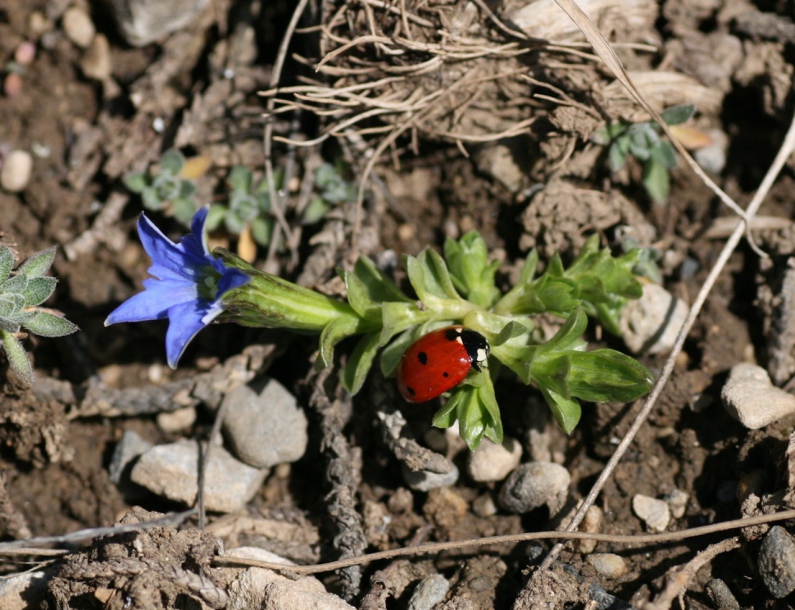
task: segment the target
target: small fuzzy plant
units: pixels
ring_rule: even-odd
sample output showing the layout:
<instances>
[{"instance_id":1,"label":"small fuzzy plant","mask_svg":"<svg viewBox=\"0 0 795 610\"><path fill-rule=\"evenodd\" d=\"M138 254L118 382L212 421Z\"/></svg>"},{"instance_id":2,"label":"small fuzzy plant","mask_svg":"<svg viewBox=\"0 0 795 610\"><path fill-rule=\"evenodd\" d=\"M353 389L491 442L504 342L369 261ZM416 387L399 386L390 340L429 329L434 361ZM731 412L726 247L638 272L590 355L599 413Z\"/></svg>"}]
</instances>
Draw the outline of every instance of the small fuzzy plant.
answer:
<instances>
[{"instance_id":1,"label":"small fuzzy plant","mask_svg":"<svg viewBox=\"0 0 795 610\"><path fill-rule=\"evenodd\" d=\"M40 306L54 293L58 278L43 276L49 269L54 259L56 248L51 248L34 254L14 271L14 254L6 245L0 244L0 344L11 368L22 379L29 383L33 380L33 371L22 343L26 332L44 337L58 337L67 335L77 331L78 327L66 319L57 311Z\"/></svg>"},{"instance_id":2,"label":"small fuzzy plant","mask_svg":"<svg viewBox=\"0 0 795 610\"><path fill-rule=\"evenodd\" d=\"M190 174L186 158L180 151L172 149L164 153L160 161L158 171L144 172L134 172L125 176L123 180L128 189L140 195L145 209L152 211L158 211L168 206L170 213L180 222L186 226L190 224L192 218L199 206L194 197L196 186L195 182L185 174Z\"/></svg>"},{"instance_id":3,"label":"small fuzzy plant","mask_svg":"<svg viewBox=\"0 0 795 610\"><path fill-rule=\"evenodd\" d=\"M613 172L618 172L626 165L627 159L631 156L637 159L643 166L643 185L649 196L655 204L664 205L667 201L670 191L670 170L677 166L677 156L673 145L661 135L661 128L654 120L638 123L616 122L596 132L591 136L591 142L608 147L608 158L610 167ZM671 126L679 125L691 119L695 113L695 106L688 104L668 107L661 114L664 121Z\"/></svg>"},{"instance_id":4,"label":"small fuzzy plant","mask_svg":"<svg viewBox=\"0 0 795 610\"><path fill-rule=\"evenodd\" d=\"M485 241L474 231L457 240L446 240L443 256L430 248L404 259L408 279L416 295L406 294L367 257L361 256L352 268L338 271L347 289L347 300L336 299L259 270L222 248L209 252L204 235L207 208L195 215L190 234L174 244L143 215L138 223L141 240L153 263L142 291L113 311L105 324L167 318L166 352L170 366L175 366L192 338L215 319L253 327L277 327L319 335L317 368L332 365L336 346L345 339L359 337L341 372L342 383L352 394L359 392L376 363L385 376L393 375L406 348L428 332L452 324L462 324L484 335L491 347L490 363L451 390L445 403L432 419L435 426L446 428L458 421L462 438L475 450L484 436L499 444L504 434L493 384L508 370L525 384L537 387L564 431L572 431L582 416L580 401L632 401L647 392L653 380L649 371L630 357L612 349L587 350L583 336L589 317L596 318L606 330L617 334L620 311L628 300L640 297L643 288L631 272L641 255L638 249L617 257L599 246L597 235L590 238L577 258L567 268L556 255L540 275L538 253L530 252L516 285L503 294L496 282L498 262L490 262ZM543 312L561 317L562 325L553 337L543 337L533 318Z\"/></svg>"}]
</instances>

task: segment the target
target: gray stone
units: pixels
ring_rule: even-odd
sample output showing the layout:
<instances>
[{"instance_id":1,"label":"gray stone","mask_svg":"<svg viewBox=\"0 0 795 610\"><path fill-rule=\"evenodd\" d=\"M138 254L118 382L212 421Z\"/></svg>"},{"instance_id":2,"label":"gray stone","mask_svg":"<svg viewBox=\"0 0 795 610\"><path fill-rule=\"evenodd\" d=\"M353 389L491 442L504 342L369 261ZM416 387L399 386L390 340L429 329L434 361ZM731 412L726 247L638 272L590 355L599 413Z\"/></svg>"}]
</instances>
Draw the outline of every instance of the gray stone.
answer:
<instances>
[{"instance_id":1,"label":"gray stone","mask_svg":"<svg viewBox=\"0 0 795 610\"><path fill-rule=\"evenodd\" d=\"M190 505L195 502L198 488L197 484L199 447L196 441L182 440L175 443L155 446L142 455L132 469L131 478L134 482L163 497ZM211 448L205 483L205 505L208 510L219 512L233 512L239 510L254 496L269 471L265 469L256 469L237 460L220 446Z\"/></svg>"},{"instance_id":2,"label":"gray stone","mask_svg":"<svg viewBox=\"0 0 795 610\"><path fill-rule=\"evenodd\" d=\"M657 284L649 283L643 285L643 293L640 299L630 301L622 308L619 325L624 342L632 352L654 354L670 351L689 311L688 305Z\"/></svg>"},{"instance_id":3,"label":"gray stone","mask_svg":"<svg viewBox=\"0 0 795 610\"><path fill-rule=\"evenodd\" d=\"M408 610L429 610L444 599L450 587L448 580L440 574L434 574L423 579L417 586L412 594L408 604Z\"/></svg>"},{"instance_id":4,"label":"gray stone","mask_svg":"<svg viewBox=\"0 0 795 610\"><path fill-rule=\"evenodd\" d=\"M409 487L416 491L426 492L439 487L448 487L454 485L457 481L459 477L459 470L454 464L449 473L438 473L427 471L412 471L404 465L401 470L404 480Z\"/></svg>"},{"instance_id":5,"label":"gray stone","mask_svg":"<svg viewBox=\"0 0 795 610\"><path fill-rule=\"evenodd\" d=\"M769 376L763 368L749 363L739 363L732 368L726 382L721 391L721 399L728 414L749 429L759 429L795 412L795 396L777 387L773 386Z\"/></svg>"},{"instance_id":6,"label":"gray stone","mask_svg":"<svg viewBox=\"0 0 795 610\"><path fill-rule=\"evenodd\" d=\"M524 513L545 505L549 508L550 516L554 516L565 505L569 492L570 474L563 466L550 462L532 462L521 465L510 474L500 491L499 502L505 509L515 513Z\"/></svg>"},{"instance_id":7,"label":"gray stone","mask_svg":"<svg viewBox=\"0 0 795 610\"><path fill-rule=\"evenodd\" d=\"M134 46L142 46L155 41L181 28L189 23L209 4L210 0L105 0L118 25L120 32L128 43Z\"/></svg>"},{"instance_id":8,"label":"gray stone","mask_svg":"<svg viewBox=\"0 0 795 610\"><path fill-rule=\"evenodd\" d=\"M53 575L51 571L38 570L30 572L24 572L6 576L0 580L0 607L4 610L26 610L30 608L42 607L45 603L47 591L47 584Z\"/></svg>"},{"instance_id":9,"label":"gray stone","mask_svg":"<svg viewBox=\"0 0 795 610\"><path fill-rule=\"evenodd\" d=\"M773 526L765 536L761 545L757 562L760 575L766 587L774 598L781 599L787 596L795 590L795 540L782 526Z\"/></svg>"},{"instance_id":10,"label":"gray stone","mask_svg":"<svg viewBox=\"0 0 795 610\"><path fill-rule=\"evenodd\" d=\"M518 441L509 437L505 437L503 443L499 445L489 440L484 438L477 450L469 453L467 463L467 472L472 479L477 482L494 482L503 480L512 471L518 466L522 455L522 448Z\"/></svg>"},{"instance_id":11,"label":"gray stone","mask_svg":"<svg viewBox=\"0 0 795 610\"><path fill-rule=\"evenodd\" d=\"M708 594L719 610L741 610L741 606L725 582L720 579L713 579L707 583L706 588Z\"/></svg>"},{"instance_id":12,"label":"gray stone","mask_svg":"<svg viewBox=\"0 0 795 610\"><path fill-rule=\"evenodd\" d=\"M634 512L646 525L649 530L656 532L660 532L665 531L670 521L671 515L668 503L663 500L658 499L640 494L636 494L633 498L632 503L632 508Z\"/></svg>"},{"instance_id":13,"label":"gray stone","mask_svg":"<svg viewBox=\"0 0 795 610\"><path fill-rule=\"evenodd\" d=\"M110 480L117 485L125 478L125 470L132 461L150 449L154 445L143 438L135 432L131 430L126 430L115 448L109 467Z\"/></svg>"},{"instance_id":14,"label":"gray stone","mask_svg":"<svg viewBox=\"0 0 795 610\"><path fill-rule=\"evenodd\" d=\"M308 442L306 415L298 408L296 399L286 388L273 379L261 378L235 389L224 397L223 405L226 409L223 428L233 453L242 461L252 466L260 468L298 460L303 456Z\"/></svg>"}]
</instances>

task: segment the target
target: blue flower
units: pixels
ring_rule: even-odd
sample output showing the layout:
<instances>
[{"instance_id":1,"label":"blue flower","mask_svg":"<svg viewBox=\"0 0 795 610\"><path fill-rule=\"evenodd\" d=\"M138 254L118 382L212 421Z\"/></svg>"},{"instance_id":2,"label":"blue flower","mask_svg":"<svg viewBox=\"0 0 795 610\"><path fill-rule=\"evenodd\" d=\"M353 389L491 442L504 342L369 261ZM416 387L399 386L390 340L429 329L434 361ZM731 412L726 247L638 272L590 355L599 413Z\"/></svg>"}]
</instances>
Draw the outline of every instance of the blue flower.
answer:
<instances>
[{"instance_id":1,"label":"blue flower","mask_svg":"<svg viewBox=\"0 0 795 610\"><path fill-rule=\"evenodd\" d=\"M251 277L243 271L228 267L209 253L204 234L204 227L209 209L205 207L196 212L191 222L191 233L177 243L172 242L142 213L138 223L138 231L143 247L152 260L152 266L147 270L151 277L143 281L145 291L135 295L123 303L109 315L105 322L105 326L121 322L135 322L169 318L169 326L166 337L166 348L168 365L174 368L189 343L197 333L213 321L223 310L221 299L225 293L247 283Z\"/></svg>"}]
</instances>

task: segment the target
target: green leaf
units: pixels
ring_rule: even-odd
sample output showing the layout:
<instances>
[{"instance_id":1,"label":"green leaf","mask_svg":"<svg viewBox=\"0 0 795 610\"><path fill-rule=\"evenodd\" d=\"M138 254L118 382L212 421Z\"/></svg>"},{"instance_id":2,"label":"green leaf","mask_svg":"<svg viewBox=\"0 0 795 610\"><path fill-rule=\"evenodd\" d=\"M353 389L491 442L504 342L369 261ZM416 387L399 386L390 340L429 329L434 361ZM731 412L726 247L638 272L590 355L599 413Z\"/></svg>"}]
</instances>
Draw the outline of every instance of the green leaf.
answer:
<instances>
[{"instance_id":1,"label":"green leaf","mask_svg":"<svg viewBox=\"0 0 795 610\"><path fill-rule=\"evenodd\" d=\"M328 204L320 196L315 196L311 198L309 203L301 215L301 223L305 225L309 225L317 223L325 216L329 209Z\"/></svg>"},{"instance_id":2,"label":"green leaf","mask_svg":"<svg viewBox=\"0 0 795 610\"><path fill-rule=\"evenodd\" d=\"M417 258L407 256L405 264L409 280L419 298L428 309L443 309L444 301L460 301L461 299L455 289L445 262L439 254L430 249L424 249Z\"/></svg>"},{"instance_id":3,"label":"green leaf","mask_svg":"<svg viewBox=\"0 0 795 610\"><path fill-rule=\"evenodd\" d=\"M611 349L601 349L588 352L573 352L567 355L570 359L569 373L567 383L570 395L593 402L626 402L634 400L647 392L653 384L653 377L649 370L629 356Z\"/></svg>"},{"instance_id":4,"label":"green leaf","mask_svg":"<svg viewBox=\"0 0 795 610\"><path fill-rule=\"evenodd\" d=\"M18 333L21 329L21 323L20 323L13 319L10 319L4 316L0 316L0 331L5 331L11 333Z\"/></svg>"},{"instance_id":5,"label":"green leaf","mask_svg":"<svg viewBox=\"0 0 795 610\"><path fill-rule=\"evenodd\" d=\"M9 276L13 268L14 258L12 251L8 247L3 244L0 244L0 284L2 284Z\"/></svg>"},{"instance_id":6,"label":"green leaf","mask_svg":"<svg viewBox=\"0 0 795 610\"><path fill-rule=\"evenodd\" d=\"M353 395L357 394L363 385L371 368L379 347L379 333L372 333L364 336L360 339L349 360L342 374L342 378L343 386Z\"/></svg>"},{"instance_id":7,"label":"green leaf","mask_svg":"<svg viewBox=\"0 0 795 610\"><path fill-rule=\"evenodd\" d=\"M369 298L376 303L390 302L409 303L413 305L413 301L407 297L393 281L380 270L372 260L365 256L360 256L354 266L353 274L360 280Z\"/></svg>"},{"instance_id":8,"label":"green leaf","mask_svg":"<svg viewBox=\"0 0 795 610\"><path fill-rule=\"evenodd\" d=\"M543 396L556 420L563 430L568 434L575 428L581 417L581 407L577 399L565 398L549 388L540 387Z\"/></svg>"},{"instance_id":9,"label":"green leaf","mask_svg":"<svg viewBox=\"0 0 795 610\"><path fill-rule=\"evenodd\" d=\"M339 270L347 290L347 300L349 304L361 317L366 318L380 317L381 309L368 295L366 287L360 278L358 278L355 273L344 270Z\"/></svg>"},{"instance_id":10,"label":"green leaf","mask_svg":"<svg viewBox=\"0 0 795 610\"><path fill-rule=\"evenodd\" d=\"M391 338L409 328L426 322L433 318L434 312L420 310L417 306L412 303L400 302L384 302L381 307L381 322L380 345L385 345Z\"/></svg>"},{"instance_id":11,"label":"green leaf","mask_svg":"<svg viewBox=\"0 0 795 610\"><path fill-rule=\"evenodd\" d=\"M0 330L0 345L4 350L10 366L19 377L24 381L31 384L33 380L33 371L27 355L22 345L14 335L8 332Z\"/></svg>"},{"instance_id":12,"label":"green leaf","mask_svg":"<svg viewBox=\"0 0 795 610\"><path fill-rule=\"evenodd\" d=\"M454 419L459 422L460 437L467 443L470 450L476 450L485 435L496 443L502 443L503 437L503 430L499 411L488 371L484 371L469 378L466 383L454 389L449 399L442 409L435 414L433 421L434 425L440 427L449 427Z\"/></svg>"},{"instance_id":13,"label":"green leaf","mask_svg":"<svg viewBox=\"0 0 795 610\"><path fill-rule=\"evenodd\" d=\"M418 336L411 330L406 330L398 337L382 350L379 363L382 374L386 377L390 377L394 374L403 355L408 348L415 340Z\"/></svg>"},{"instance_id":14,"label":"green leaf","mask_svg":"<svg viewBox=\"0 0 795 610\"><path fill-rule=\"evenodd\" d=\"M685 122L691 119L695 115L696 107L691 104L683 104L674 106L664 109L661 113L662 118L668 125L677 125Z\"/></svg>"},{"instance_id":15,"label":"green leaf","mask_svg":"<svg viewBox=\"0 0 795 610\"><path fill-rule=\"evenodd\" d=\"M179 174L184 166L185 162L185 157L179 150L172 149L165 152L161 158L160 167L160 173L170 174L175 176Z\"/></svg>"},{"instance_id":16,"label":"green leaf","mask_svg":"<svg viewBox=\"0 0 795 610\"><path fill-rule=\"evenodd\" d=\"M34 334L44 337L61 337L75 332L80 329L76 325L64 318L45 311L38 311L34 317L24 323L23 327Z\"/></svg>"},{"instance_id":17,"label":"green leaf","mask_svg":"<svg viewBox=\"0 0 795 610\"><path fill-rule=\"evenodd\" d=\"M210 207L205 224L205 228L208 232L212 232L216 230L221 226L228 211L227 207L222 204L214 204Z\"/></svg>"},{"instance_id":18,"label":"green leaf","mask_svg":"<svg viewBox=\"0 0 795 610\"><path fill-rule=\"evenodd\" d=\"M179 186L179 192L178 197L188 199L186 198L191 198L196 191L196 185L193 181L186 179L180 179Z\"/></svg>"},{"instance_id":19,"label":"green leaf","mask_svg":"<svg viewBox=\"0 0 795 610\"><path fill-rule=\"evenodd\" d=\"M485 241L476 231L470 231L459 240L446 239L444 245L444 256L450 271L450 276L455 287L466 299L480 307L491 308L500 296L500 292L495 285L495 275L499 265L499 260L489 264L489 253Z\"/></svg>"},{"instance_id":20,"label":"green leaf","mask_svg":"<svg viewBox=\"0 0 795 610\"><path fill-rule=\"evenodd\" d=\"M644 165L643 184L647 192L654 203L658 205L663 205L667 202L670 191L670 180L667 168L651 160Z\"/></svg>"},{"instance_id":21,"label":"green leaf","mask_svg":"<svg viewBox=\"0 0 795 610\"><path fill-rule=\"evenodd\" d=\"M33 277L28 283L28 285L23 293L24 302L26 307L34 307L46 301L53 293L58 282L57 278L51 277Z\"/></svg>"},{"instance_id":22,"label":"green leaf","mask_svg":"<svg viewBox=\"0 0 795 610\"><path fill-rule=\"evenodd\" d=\"M4 295L15 294L22 295L26 289L29 281L27 276L19 274L11 277L5 281L0 286L0 290Z\"/></svg>"},{"instance_id":23,"label":"green leaf","mask_svg":"<svg viewBox=\"0 0 795 610\"><path fill-rule=\"evenodd\" d=\"M229 173L227 180L230 187L234 190L238 190L248 194L252 185L252 174L250 170L244 166L240 165L235 165Z\"/></svg>"},{"instance_id":24,"label":"green leaf","mask_svg":"<svg viewBox=\"0 0 795 610\"><path fill-rule=\"evenodd\" d=\"M667 140L660 140L658 144L651 149L651 154L650 158L657 163L669 169L675 168L678 164L676 152L673 146Z\"/></svg>"},{"instance_id":25,"label":"green leaf","mask_svg":"<svg viewBox=\"0 0 795 610\"><path fill-rule=\"evenodd\" d=\"M357 319L348 317L340 317L332 320L323 328L320 337L320 348L316 365L317 370L321 370L331 365L333 361L335 347L341 341L357 333L359 327Z\"/></svg>"},{"instance_id":26,"label":"green leaf","mask_svg":"<svg viewBox=\"0 0 795 610\"><path fill-rule=\"evenodd\" d=\"M611 171L615 173L620 171L626 165L626 152L622 150L622 148L618 141L611 144L608 150L608 160Z\"/></svg>"},{"instance_id":27,"label":"green leaf","mask_svg":"<svg viewBox=\"0 0 795 610\"><path fill-rule=\"evenodd\" d=\"M181 223L186 226L190 226L193 217L196 212L196 203L191 199L179 197L172 201L172 208L174 217Z\"/></svg>"},{"instance_id":28,"label":"green leaf","mask_svg":"<svg viewBox=\"0 0 795 610\"><path fill-rule=\"evenodd\" d=\"M258 217L251 222L251 227L252 235L256 243L263 247L268 245L273 237L274 225L274 219Z\"/></svg>"},{"instance_id":29,"label":"green leaf","mask_svg":"<svg viewBox=\"0 0 795 610\"><path fill-rule=\"evenodd\" d=\"M8 318L21 311L25 304L24 296L19 293L2 293L0 296L0 316Z\"/></svg>"},{"instance_id":30,"label":"green leaf","mask_svg":"<svg viewBox=\"0 0 795 610\"><path fill-rule=\"evenodd\" d=\"M123 183L131 192L140 194L146 189L149 183L147 175L142 172L132 172L123 177Z\"/></svg>"},{"instance_id":31,"label":"green leaf","mask_svg":"<svg viewBox=\"0 0 795 610\"><path fill-rule=\"evenodd\" d=\"M54 259L57 249L56 245L52 247L32 255L18 268L17 272L25 275L29 278L39 277L48 271ZM0 278L2 278L2 271L0 268Z\"/></svg>"}]
</instances>

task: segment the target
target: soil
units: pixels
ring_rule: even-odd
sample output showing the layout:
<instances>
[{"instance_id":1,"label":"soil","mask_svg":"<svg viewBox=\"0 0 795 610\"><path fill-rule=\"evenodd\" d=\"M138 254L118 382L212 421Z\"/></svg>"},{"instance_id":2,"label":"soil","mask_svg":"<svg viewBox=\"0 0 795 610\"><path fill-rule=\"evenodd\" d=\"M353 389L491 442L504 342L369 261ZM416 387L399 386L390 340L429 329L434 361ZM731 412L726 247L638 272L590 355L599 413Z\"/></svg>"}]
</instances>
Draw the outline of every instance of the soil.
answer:
<instances>
[{"instance_id":1,"label":"soil","mask_svg":"<svg viewBox=\"0 0 795 610\"><path fill-rule=\"evenodd\" d=\"M244 359L250 370L271 375L294 392L309 418L309 448L301 461L276 468L241 515L210 515L204 532L195 523L103 538L42 564L52 579L23 605L33 608L166 608L223 607L227 577L212 563L220 545L260 544L302 564L428 542L553 529L561 524L543 508L521 516L484 508L495 502L501 485L476 483L463 474L453 487L423 492L409 490L400 475L401 461L382 440L375 413L381 400L402 409L419 444L439 442L430 427L430 410L403 406L390 384L369 383L353 400L340 390L335 371L321 379L327 394L317 395L313 343L283 333L218 325L198 334L174 372L164 364L165 322L102 326L110 311L139 290L149 264L134 231L142 200L123 185L124 175L148 169L173 147L205 167L196 177L198 201L223 202L229 168L240 163L263 176L264 90L268 88L293 3L220 0L184 28L142 48L128 45L100 5L78 2L109 42L110 74L92 79L91 57L65 35L62 18L69 1L0 2L0 56L9 75L17 47L26 40L36 44L36 59L21 68L22 90L0 94L0 161L16 148L33 152L33 176L21 192L0 191L0 238L23 259L54 244L60 247L51 273L60 279L49 305L80 326L80 333L59 339L26 338L35 369L34 385L24 384L2 362L0 400L0 532L5 540L64 535L85 528L138 523L182 507L109 479L114 447L129 429L153 443L208 438L222 391L195 392L185 405L171 399L198 379L219 379ZM665 207L651 202L641 185L642 169L635 161L611 175L603 152L587 138L609 118L636 118L634 104L608 86L612 79L596 59L570 55L514 55L502 50L485 64L456 64L362 93L365 105L329 116L274 114L274 164L293 167L286 216L295 240L280 250L254 249L256 263L289 279L338 295L337 266L350 266L354 253L366 253L404 282L398 259L476 228L486 238L507 285L530 248L570 260L594 231L618 252L621 232L657 249L663 286L690 303L717 259L725 238L716 221L730 215L698 177L681 167L672 171L672 191ZM699 316L660 400L598 498L604 533L630 535L647 531L631 507L635 494L666 499L675 491L687 494L683 512L667 526L672 531L750 515L738 500L738 485L750 485L765 502L788 493L787 444L795 416L751 432L726 414L719 394L731 366L749 360L768 368L781 386L795 374L792 349L775 338L782 311L779 293L793 250L795 194L792 161L774 186L760 215L782 220L776 227L753 233L768 260L744 244L734 254ZM661 94L660 108L701 96L694 127L727 138L726 162L712 177L741 205L747 204L782 141L793 109L792 78L795 71L795 5L789 0L665 0L636 26L608 19L598 24L616 41L647 45L616 47L630 71L669 71L688 78ZM436 608L620 608L657 598L670 574L720 537L657 546L567 545L551 570L536 571L550 544L526 543L375 563L322 577L326 589L360 608L405 608L420 579L440 572L452 587ZM508 434L525 444L525 460L536 455L530 441L541 435L546 456L570 470L571 506L586 495L643 403L586 405L582 422L568 437L550 420L535 392L507 380L498 390ZM366 124L400 130L376 162L360 218L352 201L335 209L317 224L301 225L300 210L319 162L344 160L349 178L364 179L368 155L350 148L356 138L328 137L321 146L294 149L284 141L313 139L383 95L404 104L401 94L458 87L461 98L443 98L409 126L403 113ZM681 591L687 608L790 608L794 598L774 599L756 570L760 538L749 533L740 546L704 565ZM340 78L324 85L339 88L393 74L389 56L362 42L328 63ZM372 24L361 15L382 5L374 2L349 7L349 19L327 18L328 32L376 26L390 37L401 21L386 10ZM325 75L305 72L295 55L311 56L318 40L301 38L291 46L281 85L301 85ZM464 15L461 1L419 9L411 27ZM627 570L608 578L587 560L591 553L619 553ZM515 73L480 87L465 83L508 66L547 84L530 90ZM361 525L362 541L340 549L340 510ZM432 36L425 31L400 58L407 65L431 56ZM179 407L194 408L197 418L182 430L165 425L161 415ZM172 238L185 231L167 207L148 214ZM483 33L476 1L460 29L474 39ZM245 519L266 519L278 524L266 539L246 530ZM729 586L738 606L707 593L717 578ZM3 573L16 576L26 569L21 557L4 555ZM658 375L666 355L637 354L638 359ZM447 455L465 473L466 450L451 442ZM213 243L247 252L236 237L218 233ZM593 328L588 333L594 345L623 347ZM372 152L383 130L359 134ZM498 27L488 34L499 42L514 41ZM333 36L320 41L321 53L340 43ZM532 117L519 133L509 127Z\"/></svg>"}]
</instances>

